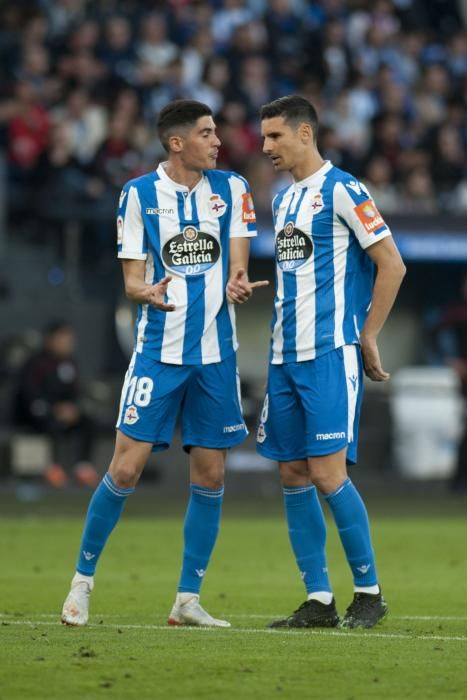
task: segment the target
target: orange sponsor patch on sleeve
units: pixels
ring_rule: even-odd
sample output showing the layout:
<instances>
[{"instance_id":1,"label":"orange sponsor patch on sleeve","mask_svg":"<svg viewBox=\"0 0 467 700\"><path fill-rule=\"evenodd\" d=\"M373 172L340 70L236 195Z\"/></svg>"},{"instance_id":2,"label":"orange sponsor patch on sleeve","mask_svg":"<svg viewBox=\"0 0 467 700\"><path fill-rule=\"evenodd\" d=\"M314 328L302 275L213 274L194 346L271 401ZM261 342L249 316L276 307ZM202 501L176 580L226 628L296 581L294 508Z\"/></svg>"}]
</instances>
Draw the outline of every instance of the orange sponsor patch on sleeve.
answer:
<instances>
[{"instance_id":1,"label":"orange sponsor patch on sleeve","mask_svg":"<svg viewBox=\"0 0 467 700\"><path fill-rule=\"evenodd\" d=\"M256 217L253 200L251 194L252 193L247 192L242 195L242 223L252 223L256 222Z\"/></svg>"},{"instance_id":2,"label":"orange sponsor patch on sleeve","mask_svg":"<svg viewBox=\"0 0 467 700\"><path fill-rule=\"evenodd\" d=\"M371 234L380 228L386 225L381 215L375 205L373 200L369 199L359 204L358 206L354 207L354 211L363 226L369 235Z\"/></svg>"}]
</instances>

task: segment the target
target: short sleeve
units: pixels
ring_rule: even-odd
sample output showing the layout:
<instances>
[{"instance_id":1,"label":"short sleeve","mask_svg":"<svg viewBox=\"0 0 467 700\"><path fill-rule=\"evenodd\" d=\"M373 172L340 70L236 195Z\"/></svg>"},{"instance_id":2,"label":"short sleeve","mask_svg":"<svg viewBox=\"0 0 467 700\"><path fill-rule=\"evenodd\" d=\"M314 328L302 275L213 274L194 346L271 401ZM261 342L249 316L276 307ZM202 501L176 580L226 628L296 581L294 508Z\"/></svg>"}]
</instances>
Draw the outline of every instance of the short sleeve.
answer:
<instances>
[{"instance_id":1,"label":"short sleeve","mask_svg":"<svg viewBox=\"0 0 467 700\"><path fill-rule=\"evenodd\" d=\"M230 230L230 237L253 237L257 235L256 222L256 215L253 200L248 182L242 177L236 174L232 174L229 178L229 183L232 195L232 212Z\"/></svg>"},{"instance_id":2,"label":"short sleeve","mask_svg":"<svg viewBox=\"0 0 467 700\"><path fill-rule=\"evenodd\" d=\"M391 231L380 214L370 194L364 185L353 179L347 179L336 184L334 195L334 201L335 215L353 231L361 247L365 249L382 239L391 235Z\"/></svg>"},{"instance_id":3,"label":"short sleeve","mask_svg":"<svg viewBox=\"0 0 467 700\"><path fill-rule=\"evenodd\" d=\"M141 213L141 207L137 189L134 185L124 185L124 187L120 195L117 219L117 236L118 258L140 260L145 260L147 257L147 245L146 234Z\"/></svg>"}]
</instances>

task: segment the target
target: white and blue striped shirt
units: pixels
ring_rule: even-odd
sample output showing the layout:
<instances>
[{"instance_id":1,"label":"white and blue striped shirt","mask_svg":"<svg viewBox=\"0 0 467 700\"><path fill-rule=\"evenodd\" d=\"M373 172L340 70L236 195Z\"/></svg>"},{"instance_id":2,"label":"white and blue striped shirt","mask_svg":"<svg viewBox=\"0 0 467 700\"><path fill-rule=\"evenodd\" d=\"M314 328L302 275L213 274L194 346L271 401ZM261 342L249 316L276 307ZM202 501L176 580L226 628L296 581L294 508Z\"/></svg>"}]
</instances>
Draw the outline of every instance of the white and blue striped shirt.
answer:
<instances>
[{"instance_id":1,"label":"white and blue striped shirt","mask_svg":"<svg viewBox=\"0 0 467 700\"><path fill-rule=\"evenodd\" d=\"M340 346L359 342L359 335L370 305L374 280L374 265L364 250L391 233L375 206L366 188L352 176L326 161L320 169L308 178L284 188L273 200L273 216L275 229L277 286L272 324L271 363L278 364L310 360Z\"/></svg>"},{"instance_id":2,"label":"white and blue striped shirt","mask_svg":"<svg viewBox=\"0 0 467 700\"><path fill-rule=\"evenodd\" d=\"M118 258L145 260L145 279L148 284L156 283L169 273L172 277L167 292L167 302L175 304L175 311L167 313L147 304L139 305L136 326L136 352L142 352L159 361L171 364L207 364L222 361L237 349L234 308L227 301L225 292L229 270L229 242L231 237L250 237L256 235L256 220L248 182L236 173L213 170L204 171L201 179L192 190L170 179L161 163L157 170L130 181L124 187L121 193L117 220L118 242Z\"/></svg>"}]
</instances>

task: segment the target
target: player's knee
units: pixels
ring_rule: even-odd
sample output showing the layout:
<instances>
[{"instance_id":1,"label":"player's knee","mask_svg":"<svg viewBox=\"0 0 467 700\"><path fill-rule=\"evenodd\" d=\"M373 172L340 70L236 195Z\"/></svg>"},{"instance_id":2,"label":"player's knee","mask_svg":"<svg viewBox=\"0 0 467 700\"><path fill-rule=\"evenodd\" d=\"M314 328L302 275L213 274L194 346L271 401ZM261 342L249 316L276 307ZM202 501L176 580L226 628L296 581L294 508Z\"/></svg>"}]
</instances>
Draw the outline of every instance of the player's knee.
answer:
<instances>
[{"instance_id":1,"label":"player's knee","mask_svg":"<svg viewBox=\"0 0 467 700\"><path fill-rule=\"evenodd\" d=\"M224 470L223 465L219 464L191 464L191 481L194 483L207 488L214 489L218 489L222 487L224 483Z\"/></svg>"},{"instance_id":2,"label":"player's knee","mask_svg":"<svg viewBox=\"0 0 467 700\"><path fill-rule=\"evenodd\" d=\"M307 483L309 479L308 468L306 462L302 461L296 461L292 462L279 462L279 471L282 484L288 486L301 486Z\"/></svg>"},{"instance_id":3,"label":"player's knee","mask_svg":"<svg viewBox=\"0 0 467 700\"><path fill-rule=\"evenodd\" d=\"M225 456L223 452L214 450L206 451L201 448L194 448L190 454L190 478L192 482L201 486L212 489L218 489L222 487L224 483L224 464Z\"/></svg>"},{"instance_id":4,"label":"player's knee","mask_svg":"<svg viewBox=\"0 0 467 700\"><path fill-rule=\"evenodd\" d=\"M347 477L347 475L339 472L327 472L323 470L316 469L312 471L312 482L321 493L325 494L329 494L336 490L340 487Z\"/></svg>"},{"instance_id":5,"label":"player's knee","mask_svg":"<svg viewBox=\"0 0 467 700\"><path fill-rule=\"evenodd\" d=\"M136 465L129 462L113 462L110 467L109 472L116 486L120 488L133 488L137 483L142 470Z\"/></svg>"},{"instance_id":6,"label":"player's knee","mask_svg":"<svg viewBox=\"0 0 467 700\"><path fill-rule=\"evenodd\" d=\"M224 479L223 472L221 473L217 470L206 470L200 473L199 472L196 482L201 486L207 488L216 490L222 488L224 484Z\"/></svg>"}]
</instances>

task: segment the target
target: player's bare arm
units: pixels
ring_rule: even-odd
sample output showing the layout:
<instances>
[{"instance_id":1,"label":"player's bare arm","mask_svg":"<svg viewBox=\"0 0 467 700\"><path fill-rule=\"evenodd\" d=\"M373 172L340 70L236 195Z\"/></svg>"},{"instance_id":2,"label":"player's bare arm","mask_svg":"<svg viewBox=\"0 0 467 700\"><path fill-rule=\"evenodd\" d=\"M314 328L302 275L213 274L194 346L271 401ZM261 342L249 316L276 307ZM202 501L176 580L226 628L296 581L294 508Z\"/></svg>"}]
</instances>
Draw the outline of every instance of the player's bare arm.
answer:
<instances>
[{"instance_id":1,"label":"player's bare arm","mask_svg":"<svg viewBox=\"0 0 467 700\"><path fill-rule=\"evenodd\" d=\"M245 303L252 295L255 288L267 286L270 283L266 280L253 282L249 281L247 272L249 255L249 239L240 237L230 239L230 263L229 278L226 290L228 300L232 303Z\"/></svg>"},{"instance_id":2,"label":"player's bare arm","mask_svg":"<svg viewBox=\"0 0 467 700\"><path fill-rule=\"evenodd\" d=\"M392 238L387 237L366 249L368 254L377 267L377 273L373 291L371 307L361 333L360 340L365 371L366 375L374 381L387 381L390 376L383 368L381 362L377 345L377 337L385 322L395 301L397 294L406 271L404 264Z\"/></svg>"},{"instance_id":3,"label":"player's bare arm","mask_svg":"<svg viewBox=\"0 0 467 700\"><path fill-rule=\"evenodd\" d=\"M135 260L123 260L123 272L126 295L132 301L145 304L149 303L156 308L166 312L170 312L175 310L175 305L166 303L165 298L168 286L172 276L167 276L162 279L156 284L151 285L146 283L144 279L145 269L145 261Z\"/></svg>"}]
</instances>

